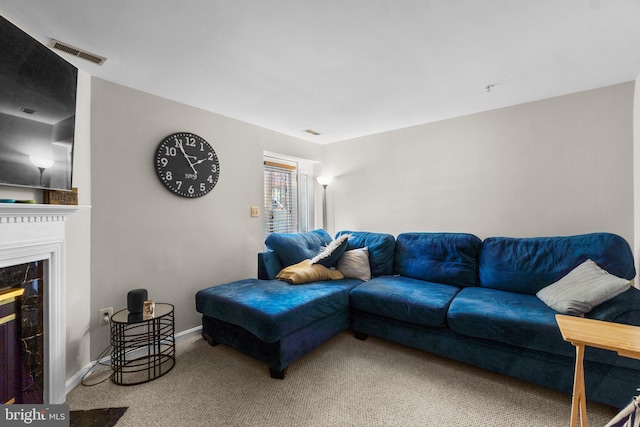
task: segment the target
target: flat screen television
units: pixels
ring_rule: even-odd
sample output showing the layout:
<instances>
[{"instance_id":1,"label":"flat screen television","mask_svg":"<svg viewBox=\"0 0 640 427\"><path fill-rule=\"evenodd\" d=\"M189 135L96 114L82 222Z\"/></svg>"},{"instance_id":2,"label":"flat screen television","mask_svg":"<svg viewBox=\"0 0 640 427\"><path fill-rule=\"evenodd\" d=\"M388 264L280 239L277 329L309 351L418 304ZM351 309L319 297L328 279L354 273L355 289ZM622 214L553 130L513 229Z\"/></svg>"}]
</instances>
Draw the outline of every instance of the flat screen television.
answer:
<instances>
[{"instance_id":1,"label":"flat screen television","mask_svg":"<svg viewBox=\"0 0 640 427\"><path fill-rule=\"evenodd\" d=\"M0 15L0 185L8 185L61 190L72 190L73 155L78 69Z\"/></svg>"}]
</instances>

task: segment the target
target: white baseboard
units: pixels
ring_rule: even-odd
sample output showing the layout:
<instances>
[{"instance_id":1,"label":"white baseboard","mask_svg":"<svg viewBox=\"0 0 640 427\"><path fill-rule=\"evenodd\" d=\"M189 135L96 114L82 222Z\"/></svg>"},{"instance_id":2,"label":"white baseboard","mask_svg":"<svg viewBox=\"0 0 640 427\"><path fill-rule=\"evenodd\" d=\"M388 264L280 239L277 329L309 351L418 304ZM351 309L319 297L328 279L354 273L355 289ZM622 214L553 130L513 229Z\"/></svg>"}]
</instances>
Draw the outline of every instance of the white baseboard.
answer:
<instances>
[{"instance_id":1,"label":"white baseboard","mask_svg":"<svg viewBox=\"0 0 640 427\"><path fill-rule=\"evenodd\" d=\"M80 385L84 376L95 366L96 372L105 369L109 369L110 365L111 357L109 356L101 358L98 365L95 360L87 364L66 381L65 386L65 395L75 388L76 386ZM174 338L177 344L181 340L191 336L194 334L200 334L201 332L202 326L198 326L193 328L174 334Z\"/></svg>"}]
</instances>

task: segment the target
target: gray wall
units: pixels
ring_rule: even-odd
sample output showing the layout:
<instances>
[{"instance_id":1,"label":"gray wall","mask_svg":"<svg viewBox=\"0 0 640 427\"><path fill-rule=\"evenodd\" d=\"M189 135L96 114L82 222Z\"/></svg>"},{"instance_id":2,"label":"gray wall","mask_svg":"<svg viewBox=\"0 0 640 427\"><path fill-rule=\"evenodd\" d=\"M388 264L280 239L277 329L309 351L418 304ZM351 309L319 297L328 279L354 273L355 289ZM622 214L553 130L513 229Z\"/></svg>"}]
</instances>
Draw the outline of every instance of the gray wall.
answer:
<instances>
[{"instance_id":1,"label":"gray wall","mask_svg":"<svg viewBox=\"0 0 640 427\"><path fill-rule=\"evenodd\" d=\"M607 231L620 234L632 244L634 235L633 150L632 121L634 86L633 82L613 86L365 137L325 146L322 174L336 177L328 188L329 226L331 230L349 229L382 231L394 234L410 231L455 231L475 233L482 238L495 235L520 236L566 235L599 231Z\"/></svg>"},{"instance_id":2,"label":"gray wall","mask_svg":"<svg viewBox=\"0 0 640 427\"><path fill-rule=\"evenodd\" d=\"M94 359L108 343L107 327L97 327L97 313L100 308L113 306L116 310L126 307L127 292L132 289L147 288L151 300L175 304L176 332L183 331L201 325L200 316L195 310L195 293L200 289L234 280L257 276L257 252L263 249L263 151L268 151L314 160L321 158L321 146L286 136L251 125L98 79L92 78L91 135L92 144L91 311L92 315L91 354ZM220 161L220 178L215 188L206 196L196 199L187 199L176 196L164 188L155 173L153 159L156 147L164 137L180 130L200 135L212 145ZM260 207L260 218L250 218L251 205Z\"/></svg>"}]
</instances>

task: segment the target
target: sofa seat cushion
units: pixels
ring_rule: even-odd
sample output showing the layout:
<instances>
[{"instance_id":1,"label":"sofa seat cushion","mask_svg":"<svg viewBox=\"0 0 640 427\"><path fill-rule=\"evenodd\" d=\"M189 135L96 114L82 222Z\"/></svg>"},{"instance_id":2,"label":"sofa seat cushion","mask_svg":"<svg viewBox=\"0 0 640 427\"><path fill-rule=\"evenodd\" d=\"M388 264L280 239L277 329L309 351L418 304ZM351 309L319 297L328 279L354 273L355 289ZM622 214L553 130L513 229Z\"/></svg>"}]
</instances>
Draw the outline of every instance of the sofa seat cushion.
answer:
<instances>
[{"instance_id":1,"label":"sofa seat cushion","mask_svg":"<svg viewBox=\"0 0 640 427\"><path fill-rule=\"evenodd\" d=\"M334 281L321 281L295 286L279 280L246 279L200 290L196 295L196 310L204 315L242 327L267 343L275 342L294 331L349 307L349 291L363 281L355 279L346 279Z\"/></svg>"},{"instance_id":2,"label":"sofa seat cushion","mask_svg":"<svg viewBox=\"0 0 640 427\"><path fill-rule=\"evenodd\" d=\"M425 326L440 327L446 326L446 313L453 298L459 292L459 288L449 285L434 283L398 276L380 276L358 286L351 291L350 302L352 309L388 318Z\"/></svg>"},{"instance_id":3,"label":"sofa seat cushion","mask_svg":"<svg viewBox=\"0 0 640 427\"><path fill-rule=\"evenodd\" d=\"M556 312L535 296L484 288L464 288L456 295L449 308L447 319L449 327L455 332L463 335L490 340L513 345L524 348L537 350L569 356L573 356L574 352L573 347L563 340L555 319Z\"/></svg>"}]
</instances>

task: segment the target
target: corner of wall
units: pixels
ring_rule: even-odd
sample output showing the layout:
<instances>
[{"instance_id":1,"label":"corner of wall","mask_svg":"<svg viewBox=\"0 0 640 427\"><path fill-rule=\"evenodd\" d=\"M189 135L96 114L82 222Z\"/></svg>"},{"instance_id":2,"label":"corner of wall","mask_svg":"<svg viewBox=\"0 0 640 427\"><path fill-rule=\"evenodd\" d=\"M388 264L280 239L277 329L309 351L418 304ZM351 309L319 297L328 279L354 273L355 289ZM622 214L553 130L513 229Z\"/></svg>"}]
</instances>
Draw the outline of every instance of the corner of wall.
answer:
<instances>
[{"instance_id":1,"label":"corner of wall","mask_svg":"<svg viewBox=\"0 0 640 427\"><path fill-rule=\"evenodd\" d=\"M633 168L634 184L633 188L634 202L634 240L631 244L636 260L636 270L640 271L637 264L640 251L638 245L640 245L640 74L635 81L633 112ZM638 280L635 280L635 286L638 287Z\"/></svg>"},{"instance_id":2,"label":"corner of wall","mask_svg":"<svg viewBox=\"0 0 640 427\"><path fill-rule=\"evenodd\" d=\"M90 256L91 250L91 209L82 209L67 220L66 229L66 261L67 265L66 290L67 295L66 300L67 311L66 328L66 379L73 378L90 360L90 335L91 313L89 304L91 292ZM74 156L73 187L78 188L78 195L79 205L90 206L91 200L91 76L79 68L78 77L78 83Z\"/></svg>"}]
</instances>

